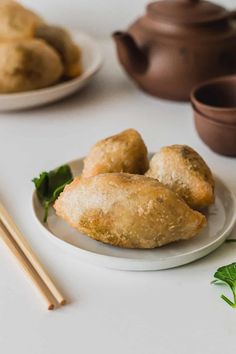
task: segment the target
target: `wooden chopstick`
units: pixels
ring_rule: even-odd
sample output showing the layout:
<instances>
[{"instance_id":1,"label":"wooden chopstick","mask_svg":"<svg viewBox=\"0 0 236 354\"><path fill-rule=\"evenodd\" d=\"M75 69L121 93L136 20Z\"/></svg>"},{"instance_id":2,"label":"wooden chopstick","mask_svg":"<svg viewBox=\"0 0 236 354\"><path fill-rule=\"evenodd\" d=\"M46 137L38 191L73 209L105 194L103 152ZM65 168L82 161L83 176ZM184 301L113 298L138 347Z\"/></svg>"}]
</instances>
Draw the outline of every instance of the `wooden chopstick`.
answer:
<instances>
[{"instance_id":1,"label":"wooden chopstick","mask_svg":"<svg viewBox=\"0 0 236 354\"><path fill-rule=\"evenodd\" d=\"M0 223L0 237L15 257L18 262L25 272L30 278L39 291L46 303L49 310L53 310L55 305L53 301L47 288L33 268L14 240L1 222Z\"/></svg>"},{"instance_id":2,"label":"wooden chopstick","mask_svg":"<svg viewBox=\"0 0 236 354\"><path fill-rule=\"evenodd\" d=\"M20 249L31 264L32 266L41 278L59 304L63 306L66 302L64 297L58 289L45 270L42 265L33 252L23 235L14 222L12 218L4 206L0 202L0 220L5 227L8 231Z\"/></svg>"}]
</instances>

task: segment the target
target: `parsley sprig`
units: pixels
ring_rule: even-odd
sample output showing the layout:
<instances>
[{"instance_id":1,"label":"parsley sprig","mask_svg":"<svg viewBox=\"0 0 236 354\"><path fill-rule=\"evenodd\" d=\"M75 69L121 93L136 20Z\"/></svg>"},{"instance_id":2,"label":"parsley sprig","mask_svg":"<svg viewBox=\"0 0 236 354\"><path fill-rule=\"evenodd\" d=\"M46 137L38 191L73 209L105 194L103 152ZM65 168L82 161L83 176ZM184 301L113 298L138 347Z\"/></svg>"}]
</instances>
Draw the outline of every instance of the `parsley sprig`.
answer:
<instances>
[{"instance_id":1,"label":"parsley sprig","mask_svg":"<svg viewBox=\"0 0 236 354\"><path fill-rule=\"evenodd\" d=\"M220 267L216 272L214 275L215 279L212 283L219 284L223 282L225 284L229 286L233 294L233 301L232 301L223 294L221 296L222 299L233 308L236 308L236 262L233 263L225 266Z\"/></svg>"},{"instance_id":2,"label":"parsley sprig","mask_svg":"<svg viewBox=\"0 0 236 354\"><path fill-rule=\"evenodd\" d=\"M47 222L49 206L57 199L59 195L63 190L66 184L70 183L73 178L71 170L68 165L64 165L56 169L48 172L43 172L37 177L32 180L35 185L38 198L44 208L44 217L43 222Z\"/></svg>"}]
</instances>

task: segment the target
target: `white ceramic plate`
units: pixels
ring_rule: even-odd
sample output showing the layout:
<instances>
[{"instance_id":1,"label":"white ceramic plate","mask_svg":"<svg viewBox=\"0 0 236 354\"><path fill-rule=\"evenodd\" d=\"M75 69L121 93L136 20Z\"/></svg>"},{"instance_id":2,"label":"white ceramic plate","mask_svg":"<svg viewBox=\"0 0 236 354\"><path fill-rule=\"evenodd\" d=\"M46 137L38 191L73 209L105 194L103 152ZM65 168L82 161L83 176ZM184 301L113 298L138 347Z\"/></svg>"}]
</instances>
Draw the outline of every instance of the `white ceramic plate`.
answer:
<instances>
[{"instance_id":1,"label":"white ceramic plate","mask_svg":"<svg viewBox=\"0 0 236 354\"><path fill-rule=\"evenodd\" d=\"M58 100L70 95L71 94L80 89L88 83L100 68L102 64L102 55L96 40L84 33L77 31L72 33L71 33L74 40L81 48L82 58L83 72L81 76L75 78L46 88L30 91L20 93L4 94L0 94L0 111L8 111L24 109L35 107L47 104Z\"/></svg>"},{"instance_id":2,"label":"white ceramic plate","mask_svg":"<svg viewBox=\"0 0 236 354\"><path fill-rule=\"evenodd\" d=\"M81 234L69 226L62 220L56 216L52 208L49 213L48 223L43 223L43 209L39 202L35 191L33 194L33 210L36 217L42 227L43 234L47 235L57 245L74 255L90 262L94 264L116 269L141 271L148 270L157 270L166 269L182 265L198 259L210 253L222 244L230 233L236 221L236 200L234 196L226 186L221 182L219 178L216 178L216 199L215 204L210 207L207 213L208 225L204 231L195 238L187 241L180 241L157 249L149 250L142 250L124 249L104 244ZM75 176L81 173L84 160L80 159L69 163Z\"/></svg>"}]
</instances>

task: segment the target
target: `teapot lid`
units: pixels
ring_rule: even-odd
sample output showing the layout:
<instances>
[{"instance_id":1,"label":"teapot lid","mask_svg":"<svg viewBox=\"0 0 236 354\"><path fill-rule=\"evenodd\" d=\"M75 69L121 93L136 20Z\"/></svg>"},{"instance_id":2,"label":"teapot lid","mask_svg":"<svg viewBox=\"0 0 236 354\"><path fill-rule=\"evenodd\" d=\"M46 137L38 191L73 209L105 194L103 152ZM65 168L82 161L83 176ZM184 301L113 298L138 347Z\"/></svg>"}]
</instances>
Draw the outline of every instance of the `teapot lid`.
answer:
<instances>
[{"instance_id":1,"label":"teapot lid","mask_svg":"<svg viewBox=\"0 0 236 354\"><path fill-rule=\"evenodd\" d=\"M200 0L161 0L149 4L147 7L147 11L148 15L154 19L161 19L167 21L178 23L187 24L193 24L206 22L210 22L220 20L224 18L228 15L228 11L224 7L220 6L208 1Z\"/></svg>"}]
</instances>

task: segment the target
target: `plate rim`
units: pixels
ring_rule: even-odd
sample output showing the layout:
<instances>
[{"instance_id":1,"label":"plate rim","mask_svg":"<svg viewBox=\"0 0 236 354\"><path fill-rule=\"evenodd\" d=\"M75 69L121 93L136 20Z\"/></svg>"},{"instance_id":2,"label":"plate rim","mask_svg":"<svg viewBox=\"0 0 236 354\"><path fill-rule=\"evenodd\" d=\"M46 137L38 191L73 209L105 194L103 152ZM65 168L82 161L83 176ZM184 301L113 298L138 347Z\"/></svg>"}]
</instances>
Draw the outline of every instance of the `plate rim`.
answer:
<instances>
[{"instance_id":1,"label":"plate rim","mask_svg":"<svg viewBox=\"0 0 236 354\"><path fill-rule=\"evenodd\" d=\"M31 198L31 202L32 212L37 222L43 230L43 231L51 241L55 243L62 248L66 248L63 245L72 250L74 254L77 253L83 259L89 259L89 263L103 266L110 269L131 270L137 271L158 270L168 269L184 265L199 259L210 253L220 246L227 238L235 225L236 221L236 196L222 179L218 176L214 175L215 180L229 193L233 207L232 217L228 222L227 226L217 238L206 245L191 251L177 255L172 256L171 258L166 260L173 264L165 267L165 260L165 259L153 260L155 259L135 259L111 255L101 254L78 247L58 237L46 227L42 223L39 219L35 210L35 202L38 198L34 188ZM75 159L66 163L70 165L83 160L84 157ZM177 261L186 256L186 261L179 262ZM105 264L109 260L114 263L110 265ZM164 266L157 266L161 262ZM118 265L122 262L127 265ZM200 256L192 257L200 253ZM93 241L100 242L95 240Z\"/></svg>"}]
</instances>

